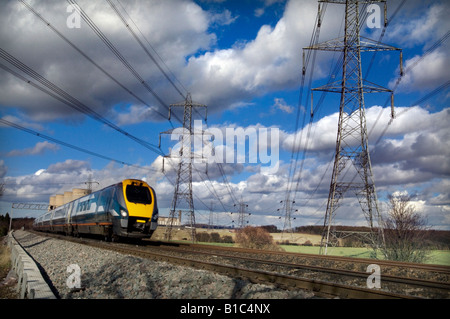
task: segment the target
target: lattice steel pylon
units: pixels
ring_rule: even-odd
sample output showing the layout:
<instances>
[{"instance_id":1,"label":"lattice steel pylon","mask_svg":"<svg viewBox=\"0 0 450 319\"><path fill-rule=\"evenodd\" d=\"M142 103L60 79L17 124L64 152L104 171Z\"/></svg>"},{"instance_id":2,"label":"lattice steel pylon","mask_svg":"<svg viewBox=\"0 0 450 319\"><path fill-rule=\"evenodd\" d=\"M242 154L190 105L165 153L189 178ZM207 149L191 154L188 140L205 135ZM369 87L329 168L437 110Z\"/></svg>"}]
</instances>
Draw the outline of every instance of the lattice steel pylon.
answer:
<instances>
[{"instance_id":1,"label":"lattice steel pylon","mask_svg":"<svg viewBox=\"0 0 450 319\"><path fill-rule=\"evenodd\" d=\"M281 209L284 213L284 223L282 232L281 237L282 238L285 233L289 233L291 238L293 238L293 234L294 230L292 227L292 220L296 220L296 217L292 217L293 213L298 212L298 209L294 209L295 200L290 200L290 192L287 192L287 195L285 200L279 203L283 205ZM280 211L280 209L277 210Z\"/></svg>"},{"instance_id":2,"label":"lattice steel pylon","mask_svg":"<svg viewBox=\"0 0 450 319\"><path fill-rule=\"evenodd\" d=\"M245 228L247 225L248 221L246 217L246 216L251 214L247 213L248 204L245 203L241 197L240 203L236 205L237 204L233 205L236 207L237 205L239 208L238 215L238 219L237 228L240 229Z\"/></svg>"},{"instance_id":3,"label":"lattice steel pylon","mask_svg":"<svg viewBox=\"0 0 450 319\"><path fill-rule=\"evenodd\" d=\"M327 84L318 88L311 90L341 93L338 128L334 163L324 223L320 253L327 254L327 248L336 243L337 238L333 237L332 228L339 202L349 190L354 191L370 228L371 245L375 249L384 243L377 197L373 176L369 151L364 100L364 93L391 92L391 116L394 117L392 91L365 80L362 75L361 62L361 52L368 51L385 51L396 50L400 51L400 66L402 70L402 57L400 49L360 36L361 16L367 12L364 7L360 12L360 4L365 5L383 2L386 6L385 0L376 1L366 0L319 0L319 15L321 8L320 3L345 4L345 36L320 43L303 49L310 50L337 51L343 53L342 79ZM385 27L387 22L386 17L386 9L385 14Z\"/></svg>"},{"instance_id":4,"label":"lattice steel pylon","mask_svg":"<svg viewBox=\"0 0 450 319\"><path fill-rule=\"evenodd\" d=\"M170 241L172 237L173 222L175 219L175 214L176 210L184 210L188 217L188 224L190 227L191 239L194 243L196 240L195 217L192 186L192 170L193 160L196 155L192 152L193 143L192 139L194 135L203 134L203 132L195 132L192 128L192 113L194 108L205 108L205 122L206 120L206 105L195 103L193 101L189 92L186 97L185 101L170 105L169 112L169 121L171 116L172 107L183 107L183 127L180 129L173 129L160 134L174 134L179 135L180 145L178 160L179 159L174 193L169 214L169 220L166 226L165 239ZM169 158L175 158L175 154L171 154ZM180 208L184 202L187 207Z\"/></svg>"}]
</instances>

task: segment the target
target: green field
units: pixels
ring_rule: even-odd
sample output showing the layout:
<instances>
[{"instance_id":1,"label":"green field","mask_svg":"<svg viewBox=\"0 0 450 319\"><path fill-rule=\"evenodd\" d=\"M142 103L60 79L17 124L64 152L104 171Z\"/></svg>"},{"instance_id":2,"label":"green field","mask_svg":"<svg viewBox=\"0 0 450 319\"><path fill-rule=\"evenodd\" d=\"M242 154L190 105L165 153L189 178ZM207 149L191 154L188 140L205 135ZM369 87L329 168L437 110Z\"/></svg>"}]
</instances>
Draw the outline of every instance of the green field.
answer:
<instances>
[{"instance_id":1,"label":"green field","mask_svg":"<svg viewBox=\"0 0 450 319\"><path fill-rule=\"evenodd\" d=\"M365 248L339 247L328 248L328 255L365 258L371 258L369 249ZM450 250L432 250L428 259L425 263L430 264L438 264L450 266ZM279 245L287 252L305 253L314 254L319 254L319 247L315 246L301 246L283 245Z\"/></svg>"},{"instance_id":2,"label":"green field","mask_svg":"<svg viewBox=\"0 0 450 319\"><path fill-rule=\"evenodd\" d=\"M314 254L318 254L321 237L320 235L297 233L287 235L280 233L270 233L275 242L280 243L287 239L292 243L297 245L279 245L287 252L305 253ZM370 254L371 250L367 248L339 247L333 247L328 249L328 255L362 258L371 258ZM437 264L450 266L450 250L432 250L428 259L425 263L430 264ZM186 239L190 237L189 233L185 230L178 230L174 229L173 240L183 242L190 242ZM227 229L219 229L211 231L199 228L196 232L216 232L220 234L220 236L228 235L235 239L235 232ZM164 232L165 228L158 228L152 237L153 240L164 240ZM223 243L197 242L200 244L213 245L217 245L229 247L237 247L236 244ZM315 246L303 246L302 244L308 241Z\"/></svg>"},{"instance_id":3,"label":"green field","mask_svg":"<svg viewBox=\"0 0 450 319\"><path fill-rule=\"evenodd\" d=\"M371 258L371 250L364 248L342 247L334 247L328 249L328 255L341 256L345 257L366 258ZM429 264L436 264L450 266L450 250L432 250L427 261L424 263ZM305 246L283 245L279 245L287 252L301 253L312 254L319 254L319 246ZM196 242L199 244L214 245L228 247L239 247L235 244L211 243Z\"/></svg>"}]
</instances>

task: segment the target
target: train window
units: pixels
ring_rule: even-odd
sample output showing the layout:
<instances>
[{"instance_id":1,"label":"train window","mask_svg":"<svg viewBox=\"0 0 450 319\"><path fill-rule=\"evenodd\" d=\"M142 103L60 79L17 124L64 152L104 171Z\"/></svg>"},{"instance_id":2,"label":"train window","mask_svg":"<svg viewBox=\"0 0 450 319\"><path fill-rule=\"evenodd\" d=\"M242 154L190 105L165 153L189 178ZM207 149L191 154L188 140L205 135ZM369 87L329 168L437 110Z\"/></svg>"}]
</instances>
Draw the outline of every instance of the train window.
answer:
<instances>
[{"instance_id":1,"label":"train window","mask_svg":"<svg viewBox=\"0 0 450 319\"><path fill-rule=\"evenodd\" d=\"M151 204L152 202L152 198L148 187L133 185L127 185L126 190L126 196L128 201L130 202L146 204Z\"/></svg>"}]
</instances>

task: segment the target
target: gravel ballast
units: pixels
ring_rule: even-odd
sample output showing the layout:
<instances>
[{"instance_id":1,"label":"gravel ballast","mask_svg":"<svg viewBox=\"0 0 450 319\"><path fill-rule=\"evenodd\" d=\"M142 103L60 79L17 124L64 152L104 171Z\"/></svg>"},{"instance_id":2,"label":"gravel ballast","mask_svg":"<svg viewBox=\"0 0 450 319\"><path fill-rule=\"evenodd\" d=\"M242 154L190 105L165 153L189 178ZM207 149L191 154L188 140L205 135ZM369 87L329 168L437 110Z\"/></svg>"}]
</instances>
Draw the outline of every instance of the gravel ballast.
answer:
<instances>
[{"instance_id":1,"label":"gravel ballast","mask_svg":"<svg viewBox=\"0 0 450 319\"><path fill-rule=\"evenodd\" d=\"M255 284L245 280L228 277L210 271L195 269L118 253L71 242L40 236L23 231L16 231L14 235L24 248L44 270L51 284L61 299L115 299L119 298L134 299L285 299L298 298L302 299L315 297L312 292L301 290L284 290L271 285ZM69 288L67 280L76 273L67 267L71 265L78 265L81 272L81 289Z\"/></svg>"}]
</instances>

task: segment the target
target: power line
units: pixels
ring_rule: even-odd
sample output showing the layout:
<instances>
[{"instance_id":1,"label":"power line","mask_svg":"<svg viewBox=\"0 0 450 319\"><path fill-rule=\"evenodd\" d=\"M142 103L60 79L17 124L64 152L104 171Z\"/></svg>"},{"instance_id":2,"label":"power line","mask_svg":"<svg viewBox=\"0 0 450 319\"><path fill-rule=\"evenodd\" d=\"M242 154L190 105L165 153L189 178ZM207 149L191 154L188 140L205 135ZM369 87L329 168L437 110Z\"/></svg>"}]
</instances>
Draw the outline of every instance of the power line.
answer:
<instances>
[{"instance_id":1,"label":"power line","mask_svg":"<svg viewBox=\"0 0 450 319\"><path fill-rule=\"evenodd\" d=\"M147 43L153 51L158 57L164 65L175 80L177 82L178 82L185 92L188 92L187 88L183 85L183 84L175 75L170 69L160 55L151 44L139 28L127 11L123 5L120 0L117 0L117 1L125 13L130 19L136 28Z\"/></svg>"},{"instance_id":2,"label":"power line","mask_svg":"<svg viewBox=\"0 0 450 319\"><path fill-rule=\"evenodd\" d=\"M296 164L299 156L299 151L295 152L297 141L297 132L299 125L300 113L302 112L303 90L305 82L307 66L312 53L313 57L313 62L309 79L309 86L310 88L313 76L316 54L316 52L307 51L307 56L305 62L305 54L303 54L303 64L299 98L294 132L294 140L291 152L291 157L288 175L288 181L286 187L286 191L284 203L291 203L291 194L295 175L297 168ZM310 46L315 45L318 43L322 18L326 9L326 3L322 6L319 2L318 7L318 11L312 35L310 41ZM284 204L285 214L285 226L290 225L291 209L289 205ZM304 111L302 127L304 127L306 120L306 111ZM300 134L299 147L303 138L303 129ZM302 153L306 156L306 151ZM294 162L294 152L296 157ZM309 127L311 127L311 119ZM302 162L302 168L303 166L303 160ZM299 176L298 180L300 180Z\"/></svg>"},{"instance_id":3,"label":"power line","mask_svg":"<svg viewBox=\"0 0 450 319\"><path fill-rule=\"evenodd\" d=\"M110 127L133 140L150 150L158 154L163 155L163 153L157 146L143 140L127 132L108 120L92 109L84 104L50 81L45 78L4 50L0 47L0 57L2 58L23 72L30 76L55 93L49 94L49 91L42 88L40 90L48 94L69 106L70 107ZM22 80L38 88L38 86L30 81L14 72L9 68L0 64L0 67Z\"/></svg>"},{"instance_id":4,"label":"power line","mask_svg":"<svg viewBox=\"0 0 450 319\"><path fill-rule=\"evenodd\" d=\"M66 37L47 20L40 14L29 4L22 0L17 0L19 1L38 18L56 34L63 40L79 53L87 60L97 68L104 74L118 85L124 90L135 98L140 102L150 108L154 112L161 116L161 117L166 118L166 116L161 113L157 110L152 107L146 102L129 89L114 77L98 64L84 52Z\"/></svg>"},{"instance_id":5,"label":"power line","mask_svg":"<svg viewBox=\"0 0 450 319\"><path fill-rule=\"evenodd\" d=\"M134 76L158 101L162 106L168 110L169 108L166 104L145 80L141 76L131 65L119 51L98 27L90 18L84 10L79 6L75 0L67 0L75 9L79 13L83 19L94 32L111 51ZM181 123L183 122L176 116L174 117Z\"/></svg>"},{"instance_id":6,"label":"power line","mask_svg":"<svg viewBox=\"0 0 450 319\"><path fill-rule=\"evenodd\" d=\"M168 75L145 46L130 26L124 17L117 8L111 0L107 0L111 7L123 23L125 26L130 32L145 52L147 55L155 64L161 72L174 88L181 96L184 100L186 98L185 94L182 93L180 89L179 89Z\"/></svg>"},{"instance_id":7,"label":"power line","mask_svg":"<svg viewBox=\"0 0 450 319\"><path fill-rule=\"evenodd\" d=\"M46 135L12 122L8 121L4 119L0 119L0 123L22 131L39 137L50 141L69 148L94 156L110 161L112 161L120 164L145 170L154 172L159 170L154 169L150 169L132 164L119 160L82 148L65 142Z\"/></svg>"}]
</instances>

